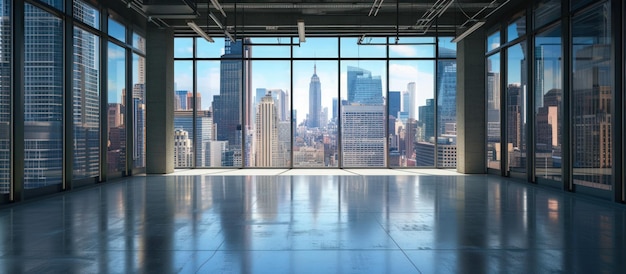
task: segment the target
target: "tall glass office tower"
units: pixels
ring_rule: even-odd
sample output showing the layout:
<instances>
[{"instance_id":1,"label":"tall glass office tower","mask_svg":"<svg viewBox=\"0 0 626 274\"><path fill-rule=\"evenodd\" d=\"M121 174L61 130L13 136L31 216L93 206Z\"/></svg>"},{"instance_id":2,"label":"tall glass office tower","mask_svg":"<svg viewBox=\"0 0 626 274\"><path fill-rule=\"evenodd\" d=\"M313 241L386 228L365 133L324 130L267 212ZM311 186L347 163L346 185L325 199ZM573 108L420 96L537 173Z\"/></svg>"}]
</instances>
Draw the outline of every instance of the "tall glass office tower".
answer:
<instances>
[{"instance_id":1,"label":"tall glass office tower","mask_svg":"<svg viewBox=\"0 0 626 274\"><path fill-rule=\"evenodd\" d=\"M24 93L25 97L24 112L25 134L24 145L24 185L26 189L42 187L61 183L62 177L63 149L63 26L62 20L44 11L29 4L25 4L25 52L24 75Z\"/></svg>"}]
</instances>

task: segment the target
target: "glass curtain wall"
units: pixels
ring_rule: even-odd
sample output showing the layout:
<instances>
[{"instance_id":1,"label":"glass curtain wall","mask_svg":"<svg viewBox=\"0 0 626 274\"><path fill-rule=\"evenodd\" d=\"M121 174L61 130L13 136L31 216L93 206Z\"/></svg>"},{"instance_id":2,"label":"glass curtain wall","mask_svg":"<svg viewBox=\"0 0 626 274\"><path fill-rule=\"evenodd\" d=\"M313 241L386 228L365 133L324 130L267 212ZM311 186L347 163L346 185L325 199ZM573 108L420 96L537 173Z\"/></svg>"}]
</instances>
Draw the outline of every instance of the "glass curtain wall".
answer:
<instances>
[{"instance_id":1,"label":"glass curtain wall","mask_svg":"<svg viewBox=\"0 0 626 274\"><path fill-rule=\"evenodd\" d=\"M389 104L388 126L389 166L396 167L435 166L435 162L438 158L435 152L435 101L434 97L435 83L435 62L431 60L404 60L400 61L392 60L389 64L389 85L390 89L386 103Z\"/></svg>"},{"instance_id":2,"label":"glass curtain wall","mask_svg":"<svg viewBox=\"0 0 626 274\"><path fill-rule=\"evenodd\" d=\"M141 55L145 50L145 39L138 35L134 34L133 47L141 53L135 52L133 54L133 70L132 93L133 133L133 140L134 142L132 158L133 162L133 168L141 168L145 167L146 161L145 157L146 153L146 107L145 62L145 56Z\"/></svg>"},{"instance_id":3,"label":"glass curtain wall","mask_svg":"<svg viewBox=\"0 0 626 274\"><path fill-rule=\"evenodd\" d=\"M537 34L534 43L534 90L533 94L534 108L534 150L535 174L536 178L554 181L562 181L562 157L563 151L562 147L563 137L563 94L562 90L563 76L563 63L561 29L560 25Z\"/></svg>"},{"instance_id":4,"label":"glass curtain wall","mask_svg":"<svg viewBox=\"0 0 626 274\"><path fill-rule=\"evenodd\" d=\"M501 109L500 98L501 94L500 89L500 53L498 53L487 57L487 76L486 83L487 89L486 94L487 138L487 148L486 152L487 156L487 167L490 169L501 170L501 150L502 146L501 141L501 136L500 107Z\"/></svg>"},{"instance_id":5,"label":"glass curtain wall","mask_svg":"<svg viewBox=\"0 0 626 274\"><path fill-rule=\"evenodd\" d=\"M612 78L614 62L611 62L611 32L610 3L606 2L577 15L572 18L572 69L571 112L572 134L571 138L572 148L572 182L577 185L604 190L612 190L613 179L612 170L612 107L613 89Z\"/></svg>"},{"instance_id":6,"label":"glass curtain wall","mask_svg":"<svg viewBox=\"0 0 626 274\"><path fill-rule=\"evenodd\" d=\"M309 38L306 43L297 46L298 38L248 38L234 42L217 40L213 44L198 38L175 38L175 96L178 109L188 109L187 127L182 125L182 111L177 111L175 126L178 131L185 130L176 141L175 148L185 147L187 161L183 166L177 161L177 167L222 167L226 166L247 167L394 167L415 166L419 155L424 166L456 167L456 115L455 100L456 77L455 46L447 37L440 45L438 52L435 38L402 38L402 45L387 45L387 37L364 39L359 46L359 38ZM415 152L415 144L419 139L428 144L426 157ZM405 134L411 110L414 116L410 124L411 136ZM387 80L398 91L387 93ZM387 116L387 103L393 114ZM436 107L436 96L443 98ZM405 146L411 153L407 158ZM401 146L404 151L401 157L399 150Z\"/></svg>"},{"instance_id":7,"label":"glass curtain wall","mask_svg":"<svg viewBox=\"0 0 626 274\"><path fill-rule=\"evenodd\" d=\"M12 128L11 116L12 86L12 52L13 48L12 37L12 1L6 0L0 0L0 39L3 43L0 43L0 194L9 194L11 187L11 150L12 144L11 140Z\"/></svg>"},{"instance_id":8,"label":"glass curtain wall","mask_svg":"<svg viewBox=\"0 0 626 274\"><path fill-rule=\"evenodd\" d=\"M527 79L526 72L528 68L526 42L523 41L507 48L507 59L506 110L507 123L506 124L506 132L508 155L507 167L509 171L517 173L526 173L527 149L527 143L526 139L527 129L526 113L527 109Z\"/></svg>"},{"instance_id":9,"label":"glass curtain wall","mask_svg":"<svg viewBox=\"0 0 626 274\"><path fill-rule=\"evenodd\" d=\"M126 73L126 53L125 49L112 42L108 42L108 69L107 73L108 77L107 120L108 135L107 146L107 173L112 174L122 173L126 171L126 125L125 121L126 105L125 93Z\"/></svg>"},{"instance_id":10,"label":"glass curtain wall","mask_svg":"<svg viewBox=\"0 0 626 274\"><path fill-rule=\"evenodd\" d=\"M25 30L24 91L25 95L24 108L24 189L32 189L61 184L62 180L63 156L63 95L64 91L63 66L63 21L59 18L30 4L25 4Z\"/></svg>"}]
</instances>

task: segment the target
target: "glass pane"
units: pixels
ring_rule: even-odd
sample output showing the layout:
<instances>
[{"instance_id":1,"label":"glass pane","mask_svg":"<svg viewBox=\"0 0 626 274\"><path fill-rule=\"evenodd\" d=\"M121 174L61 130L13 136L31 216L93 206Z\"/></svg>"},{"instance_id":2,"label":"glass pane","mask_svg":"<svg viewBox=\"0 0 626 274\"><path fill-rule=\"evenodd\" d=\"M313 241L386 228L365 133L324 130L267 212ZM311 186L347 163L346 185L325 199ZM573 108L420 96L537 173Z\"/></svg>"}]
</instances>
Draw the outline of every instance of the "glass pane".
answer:
<instances>
[{"instance_id":1,"label":"glass pane","mask_svg":"<svg viewBox=\"0 0 626 274\"><path fill-rule=\"evenodd\" d=\"M145 87L145 58L137 54L133 54L133 79L132 84L133 128L133 138L134 142L133 155L133 168L140 168L145 167L146 141L146 101L145 96L146 92Z\"/></svg>"},{"instance_id":2,"label":"glass pane","mask_svg":"<svg viewBox=\"0 0 626 274\"><path fill-rule=\"evenodd\" d=\"M510 42L526 34L526 17L525 15L516 20L507 27L507 41Z\"/></svg>"},{"instance_id":3,"label":"glass pane","mask_svg":"<svg viewBox=\"0 0 626 274\"><path fill-rule=\"evenodd\" d=\"M501 153L501 141L500 118L500 53L488 57L487 62L487 140L487 167L493 169L500 169Z\"/></svg>"},{"instance_id":4,"label":"glass pane","mask_svg":"<svg viewBox=\"0 0 626 274\"><path fill-rule=\"evenodd\" d=\"M439 38L438 49L439 50L438 54L440 58L456 58L456 47L457 43L453 43L451 42L453 38L454 37L441 37Z\"/></svg>"},{"instance_id":5,"label":"glass pane","mask_svg":"<svg viewBox=\"0 0 626 274\"><path fill-rule=\"evenodd\" d=\"M527 76L526 72L528 67L526 56L526 41L521 42L508 48L507 53L507 78L506 101L507 133L508 167L510 171L521 173L526 173L527 145L527 140L526 136L527 128L526 114L527 106Z\"/></svg>"},{"instance_id":6,"label":"glass pane","mask_svg":"<svg viewBox=\"0 0 626 274\"><path fill-rule=\"evenodd\" d=\"M307 37L306 42L302 43L298 46L293 47L293 54L294 58L334 58L338 57L338 38L334 37L330 38L311 38ZM298 37L294 38L294 42L298 42Z\"/></svg>"},{"instance_id":7,"label":"glass pane","mask_svg":"<svg viewBox=\"0 0 626 274\"><path fill-rule=\"evenodd\" d=\"M389 45L389 57L406 58L435 58L435 38L429 37L404 37L399 39L398 44L395 44L395 38L389 38L394 40Z\"/></svg>"},{"instance_id":8,"label":"glass pane","mask_svg":"<svg viewBox=\"0 0 626 274\"><path fill-rule=\"evenodd\" d=\"M132 40L133 46L134 48L143 53L144 51L145 53L146 42L144 37L136 33L133 33L133 42Z\"/></svg>"},{"instance_id":9,"label":"glass pane","mask_svg":"<svg viewBox=\"0 0 626 274\"><path fill-rule=\"evenodd\" d=\"M99 176L100 170L100 98L99 43L100 41L98 36L76 27L74 29L73 93L73 142L74 146L73 165L73 178L77 179L93 177Z\"/></svg>"},{"instance_id":10,"label":"glass pane","mask_svg":"<svg viewBox=\"0 0 626 274\"><path fill-rule=\"evenodd\" d=\"M535 171L537 178L542 178L561 182L562 170L563 119L562 110L563 105L562 96L562 76L563 68L561 47L562 43L560 26L543 33L538 34L535 38L535 55L534 70L536 74L534 79L535 85L534 97L535 107L534 111L535 121Z\"/></svg>"},{"instance_id":11,"label":"glass pane","mask_svg":"<svg viewBox=\"0 0 626 274\"><path fill-rule=\"evenodd\" d=\"M113 43L109 42L108 47L108 69L107 73L108 79L108 98L107 121L108 125L107 158L108 173L114 173L125 172L126 168L126 132L125 117L126 109L125 105L126 75L126 63L125 50Z\"/></svg>"},{"instance_id":12,"label":"glass pane","mask_svg":"<svg viewBox=\"0 0 626 274\"><path fill-rule=\"evenodd\" d=\"M12 88L11 84L12 74L12 20L11 15L12 5L12 1L0 1L0 16L1 20L0 27L0 39L3 43L0 43L0 194L5 194L10 192L11 174L11 170L10 166L11 160L11 134L12 130L11 115Z\"/></svg>"},{"instance_id":13,"label":"glass pane","mask_svg":"<svg viewBox=\"0 0 626 274\"><path fill-rule=\"evenodd\" d=\"M64 0L41 0L41 2L45 3L60 10L63 10L64 2Z\"/></svg>"},{"instance_id":14,"label":"glass pane","mask_svg":"<svg viewBox=\"0 0 626 274\"><path fill-rule=\"evenodd\" d=\"M293 71L293 119L294 123L293 142L293 167L338 167L337 121L333 117L338 111L336 100L338 93L337 61L295 61ZM262 89L257 97L263 93Z\"/></svg>"},{"instance_id":15,"label":"glass pane","mask_svg":"<svg viewBox=\"0 0 626 274\"><path fill-rule=\"evenodd\" d=\"M193 38L174 38L174 57L177 58L192 58L193 56Z\"/></svg>"},{"instance_id":16,"label":"glass pane","mask_svg":"<svg viewBox=\"0 0 626 274\"><path fill-rule=\"evenodd\" d=\"M573 46L572 51L573 77L571 101L572 105L572 118L573 183L590 187L606 190L612 190L612 133L611 104L613 89L611 78L613 71L611 60L611 50L610 7L608 3L597 7L573 18L572 26Z\"/></svg>"},{"instance_id":17,"label":"glass pane","mask_svg":"<svg viewBox=\"0 0 626 274\"><path fill-rule=\"evenodd\" d=\"M198 142L196 148L196 166L201 167L221 167L223 162L226 158L225 156L227 145L227 141L220 141L214 140L213 125L213 114L211 110L213 97L219 95L220 87L220 61L198 61L196 69L197 73L195 107L196 105L196 136L198 136Z\"/></svg>"},{"instance_id":18,"label":"glass pane","mask_svg":"<svg viewBox=\"0 0 626 274\"><path fill-rule=\"evenodd\" d=\"M174 66L174 74L175 86L174 95L175 111L174 118L175 138L174 151L174 162L176 168L194 167L193 158L193 141L194 137L193 130L193 93L194 89L193 84L193 61L175 61Z\"/></svg>"},{"instance_id":19,"label":"glass pane","mask_svg":"<svg viewBox=\"0 0 626 274\"><path fill-rule=\"evenodd\" d=\"M438 126L437 137L437 167L448 168L456 167L457 152L456 137L456 77L456 60L440 60L437 64L437 83L436 81L438 103L437 122Z\"/></svg>"},{"instance_id":20,"label":"glass pane","mask_svg":"<svg viewBox=\"0 0 626 274\"><path fill-rule=\"evenodd\" d=\"M74 18L94 28L99 29L100 27L100 14L98 10L90 5L80 0L74 0L73 10Z\"/></svg>"},{"instance_id":21,"label":"glass pane","mask_svg":"<svg viewBox=\"0 0 626 274\"><path fill-rule=\"evenodd\" d=\"M435 166L434 142L435 138L435 108L434 104L435 66L435 61L416 61L393 61L389 63L390 89L387 102L389 104L388 127L389 165L393 167L420 166Z\"/></svg>"},{"instance_id":22,"label":"glass pane","mask_svg":"<svg viewBox=\"0 0 626 274\"><path fill-rule=\"evenodd\" d=\"M252 53L251 57L256 58L261 58L265 57L270 58L289 58L291 54L291 46L289 46L292 41L291 37L284 37L280 38L254 38L246 39L245 43L253 45L251 53ZM259 44L258 46L254 46L255 44Z\"/></svg>"},{"instance_id":23,"label":"glass pane","mask_svg":"<svg viewBox=\"0 0 626 274\"><path fill-rule=\"evenodd\" d=\"M366 37L362 39L361 45L357 44L361 38L355 37L341 37L340 40L340 56L343 58L368 57L387 57L387 47L386 45L387 41L387 37Z\"/></svg>"},{"instance_id":24,"label":"glass pane","mask_svg":"<svg viewBox=\"0 0 626 274\"><path fill-rule=\"evenodd\" d=\"M125 42L126 42L126 30L125 26L111 18L109 18L108 21L108 34L112 37L120 41Z\"/></svg>"},{"instance_id":25,"label":"glass pane","mask_svg":"<svg viewBox=\"0 0 626 274\"><path fill-rule=\"evenodd\" d=\"M241 57L249 54L249 47L243 48L241 41L231 44L230 41L226 41L225 48L225 54L221 56L219 74L219 95L213 96L212 106L213 114L213 122L216 132L216 141L227 141L226 150L223 154L222 166L227 166L242 167L244 158L242 154L242 95L244 91L243 78L248 81L250 74L250 61L242 62ZM248 88L245 94L251 94L251 90Z\"/></svg>"},{"instance_id":26,"label":"glass pane","mask_svg":"<svg viewBox=\"0 0 626 274\"><path fill-rule=\"evenodd\" d=\"M490 51L500 47L500 32L498 31L488 36L487 43L487 51Z\"/></svg>"},{"instance_id":27,"label":"glass pane","mask_svg":"<svg viewBox=\"0 0 626 274\"><path fill-rule=\"evenodd\" d=\"M343 61L341 65L341 94L340 119L342 134L342 151L343 167L386 167L385 146L385 124L387 120L385 116L386 111L383 97L386 93L386 66L385 61Z\"/></svg>"},{"instance_id":28,"label":"glass pane","mask_svg":"<svg viewBox=\"0 0 626 274\"><path fill-rule=\"evenodd\" d=\"M208 42L205 38L196 38L196 56L199 58L218 58L224 54L225 50L225 38L215 38L213 43Z\"/></svg>"},{"instance_id":29,"label":"glass pane","mask_svg":"<svg viewBox=\"0 0 626 274\"><path fill-rule=\"evenodd\" d=\"M592 3L596 3L600 1L586 0L571 0L570 4L571 6L571 11L573 11L586 5Z\"/></svg>"},{"instance_id":30,"label":"glass pane","mask_svg":"<svg viewBox=\"0 0 626 274\"><path fill-rule=\"evenodd\" d=\"M540 28L549 23L557 19L561 16L561 0L539 0L534 11L534 25L535 29Z\"/></svg>"},{"instance_id":31,"label":"glass pane","mask_svg":"<svg viewBox=\"0 0 626 274\"><path fill-rule=\"evenodd\" d=\"M24 121L25 125L24 163L25 167L24 188L29 189L62 183L63 142L63 22L58 18L29 4L25 4L25 48L24 79L25 103Z\"/></svg>"},{"instance_id":32,"label":"glass pane","mask_svg":"<svg viewBox=\"0 0 626 274\"><path fill-rule=\"evenodd\" d=\"M251 154L246 156L246 167L291 167L291 105L290 100L291 74L289 61L252 61L252 79L247 95L247 100L252 104L247 106L246 129L246 150ZM250 91L254 91L262 97L253 97Z\"/></svg>"}]
</instances>

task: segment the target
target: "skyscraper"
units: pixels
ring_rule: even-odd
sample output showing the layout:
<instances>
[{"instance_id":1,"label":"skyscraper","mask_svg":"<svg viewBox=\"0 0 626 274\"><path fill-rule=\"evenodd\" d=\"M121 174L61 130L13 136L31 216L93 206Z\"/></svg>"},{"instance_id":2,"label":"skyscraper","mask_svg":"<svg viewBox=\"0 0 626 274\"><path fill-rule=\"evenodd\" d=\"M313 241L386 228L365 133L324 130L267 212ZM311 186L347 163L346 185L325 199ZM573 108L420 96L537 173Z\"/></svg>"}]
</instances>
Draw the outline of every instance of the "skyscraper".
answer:
<instances>
[{"instance_id":1,"label":"skyscraper","mask_svg":"<svg viewBox=\"0 0 626 274\"><path fill-rule=\"evenodd\" d=\"M278 145L278 119L274 100L270 94L268 94L262 98L257 108L255 130L255 161L257 167L273 167L276 160Z\"/></svg>"},{"instance_id":2,"label":"skyscraper","mask_svg":"<svg viewBox=\"0 0 626 274\"><path fill-rule=\"evenodd\" d=\"M426 99L426 106L419 106L419 121L424 131L424 136L422 140L417 140L423 142L430 142L431 138L435 137L434 123L435 123L434 103L434 99Z\"/></svg>"},{"instance_id":3,"label":"skyscraper","mask_svg":"<svg viewBox=\"0 0 626 274\"><path fill-rule=\"evenodd\" d=\"M348 66L347 79L347 85L348 103L352 104L356 103L366 105L382 105L383 101L382 92L382 82L380 76L372 76L370 71L356 67Z\"/></svg>"},{"instance_id":4,"label":"skyscraper","mask_svg":"<svg viewBox=\"0 0 626 274\"><path fill-rule=\"evenodd\" d=\"M6 54L12 52L12 26L11 21L12 5L12 1L0 0L0 39L3 43L0 43L0 51L3 55L0 59L0 193L8 193L10 188L10 181L11 133L11 78L12 74L11 69L11 56Z\"/></svg>"},{"instance_id":5,"label":"skyscraper","mask_svg":"<svg viewBox=\"0 0 626 274\"><path fill-rule=\"evenodd\" d=\"M341 111L341 117L343 124L342 128L343 150L343 162L345 167L386 167L385 144L386 139L384 130L385 116L384 105L344 105Z\"/></svg>"},{"instance_id":6,"label":"skyscraper","mask_svg":"<svg viewBox=\"0 0 626 274\"><path fill-rule=\"evenodd\" d=\"M400 111L401 103L401 99L400 92L398 91L390 91L389 94L388 105L389 103L389 115L391 115L397 118L398 116L398 112Z\"/></svg>"},{"instance_id":7,"label":"skyscraper","mask_svg":"<svg viewBox=\"0 0 626 274\"><path fill-rule=\"evenodd\" d=\"M319 78L316 73L316 65L314 65L314 72L311 78L309 88L309 103L308 126L309 128L313 128L320 127L321 103L321 83Z\"/></svg>"},{"instance_id":8,"label":"skyscraper","mask_svg":"<svg viewBox=\"0 0 626 274\"><path fill-rule=\"evenodd\" d=\"M24 84L25 101L24 108L24 156L24 187L28 189L61 183L63 162L63 69L63 20L27 3L25 7Z\"/></svg>"},{"instance_id":9,"label":"skyscraper","mask_svg":"<svg viewBox=\"0 0 626 274\"><path fill-rule=\"evenodd\" d=\"M221 56L220 67L220 95L214 96L213 104L214 116L214 122L217 126L217 140L229 142L229 149L241 149L242 119L242 110L241 105L244 86L242 79L249 77L249 63L242 61L242 57L249 57L249 48L243 45L243 41L232 42L226 38L225 47L225 54Z\"/></svg>"}]
</instances>

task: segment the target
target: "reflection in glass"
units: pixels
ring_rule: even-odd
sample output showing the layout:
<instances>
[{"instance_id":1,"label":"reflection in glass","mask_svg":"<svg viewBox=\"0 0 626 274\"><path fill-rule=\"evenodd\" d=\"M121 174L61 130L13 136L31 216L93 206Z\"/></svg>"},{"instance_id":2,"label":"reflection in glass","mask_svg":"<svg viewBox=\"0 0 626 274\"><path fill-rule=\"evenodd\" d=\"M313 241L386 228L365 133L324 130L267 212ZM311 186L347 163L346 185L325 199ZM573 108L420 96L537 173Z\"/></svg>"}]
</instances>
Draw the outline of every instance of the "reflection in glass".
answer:
<instances>
[{"instance_id":1,"label":"reflection in glass","mask_svg":"<svg viewBox=\"0 0 626 274\"><path fill-rule=\"evenodd\" d=\"M389 105L388 126L388 147L389 165L394 167L435 166L435 123L434 86L435 65L434 61L392 61L389 65L390 92L386 101Z\"/></svg>"},{"instance_id":2,"label":"reflection in glass","mask_svg":"<svg viewBox=\"0 0 626 274\"><path fill-rule=\"evenodd\" d=\"M540 28L549 23L557 19L561 16L561 0L538 0L534 12L533 11L534 17L534 25L535 29Z\"/></svg>"},{"instance_id":3,"label":"reflection in glass","mask_svg":"<svg viewBox=\"0 0 626 274\"><path fill-rule=\"evenodd\" d=\"M487 167L493 169L500 169L501 155L501 140L500 117L500 55L499 53L488 57L487 62L487 114L487 163Z\"/></svg>"},{"instance_id":4,"label":"reflection in glass","mask_svg":"<svg viewBox=\"0 0 626 274\"><path fill-rule=\"evenodd\" d=\"M76 19L94 28L99 29L100 25L100 15L99 10L95 8L81 0L74 0L73 10L73 14Z\"/></svg>"},{"instance_id":5,"label":"reflection in glass","mask_svg":"<svg viewBox=\"0 0 626 274\"><path fill-rule=\"evenodd\" d=\"M338 163L337 116L338 111L337 98L338 94L337 61L295 61L293 71L293 120L294 124L293 141L293 167L337 167ZM261 96L262 90L258 91L257 96Z\"/></svg>"},{"instance_id":6,"label":"reflection in glass","mask_svg":"<svg viewBox=\"0 0 626 274\"><path fill-rule=\"evenodd\" d=\"M115 20L109 17L108 22L108 34L112 37L120 41L125 42L126 42L126 30L125 26Z\"/></svg>"},{"instance_id":7,"label":"reflection in glass","mask_svg":"<svg viewBox=\"0 0 626 274\"><path fill-rule=\"evenodd\" d=\"M498 31L488 36L487 41L487 51L490 51L500 47L500 31Z\"/></svg>"},{"instance_id":8,"label":"reflection in glass","mask_svg":"<svg viewBox=\"0 0 626 274\"><path fill-rule=\"evenodd\" d=\"M537 177L552 180L561 180L563 129L563 120L562 109L563 105L562 96L562 72L561 29L560 26L539 34L535 38L535 61L534 92L535 140L535 173Z\"/></svg>"},{"instance_id":9,"label":"reflection in glass","mask_svg":"<svg viewBox=\"0 0 626 274\"><path fill-rule=\"evenodd\" d=\"M140 168L145 167L146 161L145 157L146 153L146 113L145 66L145 57L137 54L133 54L133 68L132 95L133 127L133 136L134 144L132 158L134 168ZM145 41L142 37L138 36L138 44L135 46L139 48L145 47Z\"/></svg>"},{"instance_id":10,"label":"reflection in glass","mask_svg":"<svg viewBox=\"0 0 626 274\"><path fill-rule=\"evenodd\" d=\"M125 87L126 79L126 63L125 50L109 41L108 48L108 96L107 119L108 136L107 145L107 159L108 173L114 173L125 172L126 168L126 127L125 120L126 106L125 95L126 91Z\"/></svg>"},{"instance_id":11,"label":"reflection in glass","mask_svg":"<svg viewBox=\"0 0 626 274\"><path fill-rule=\"evenodd\" d=\"M526 73L527 69L526 48L526 41L510 46L507 51L507 74L506 97L506 111L507 127L506 131L508 158L507 166L511 172L526 173L527 146L526 133L527 123L526 119L527 103L527 78Z\"/></svg>"},{"instance_id":12,"label":"reflection in glass","mask_svg":"<svg viewBox=\"0 0 626 274\"><path fill-rule=\"evenodd\" d=\"M343 167L383 167L387 166L385 154L385 121L385 108L384 97L386 93L386 85L384 81L386 73L386 67L385 62L377 61L346 61L341 63L341 77L346 80L341 83L341 95L340 120L342 124L341 133Z\"/></svg>"},{"instance_id":13,"label":"reflection in glass","mask_svg":"<svg viewBox=\"0 0 626 274\"><path fill-rule=\"evenodd\" d=\"M248 100L251 104L246 111L247 118L246 131L246 153L246 167L291 167L291 135L292 121L290 97L291 78L290 61L253 61L251 66L255 69L252 72L251 90L256 91L254 96L249 95Z\"/></svg>"},{"instance_id":14,"label":"reflection in glass","mask_svg":"<svg viewBox=\"0 0 626 274\"><path fill-rule=\"evenodd\" d=\"M572 51L573 73L573 80L571 100L572 124L572 141L573 183L579 185L606 190L612 190L613 177L612 172L612 111L611 107L613 90L611 76L613 72L611 61L611 34L610 5L606 3L573 18L572 26L573 46Z\"/></svg>"},{"instance_id":15,"label":"reflection in glass","mask_svg":"<svg viewBox=\"0 0 626 274\"><path fill-rule=\"evenodd\" d=\"M146 47L146 43L145 38L137 33L133 32L132 45L135 49L143 53L145 52Z\"/></svg>"},{"instance_id":16,"label":"reflection in glass","mask_svg":"<svg viewBox=\"0 0 626 274\"><path fill-rule=\"evenodd\" d=\"M25 40L24 81L25 103L24 121L25 125L24 156L24 188L29 189L62 183L63 145L63 22L58 18L29 4L25 4Z\"/></svg>"},{"instance_id":17,"label":"reflection in glass","mask_svg":"<svg viewBox=\"0 0 626 274\"><path fill-rule=\"evenodd\" d=\"M526 17L527 16L523 15L521 17L516 20L507 27L507 42L510 42L526 34Z\"/></svg>"},{"instance_id":18,"label":"reflection in glass","mask_svg":"<svg viewBox=\"0 0 626 274\"><path fill-rule=\"evenodd\" d=\"M11 161L11 133L12 131L11 114L12 86L11 88L12 70L12 34L12 19L11 15L12 5L12 1L0 1L0 40L3 41L0 45L0 194L10 193L11 171L10 167Z\"/></svg>"},{"instance_id":19,"label":"reflection in glass","mask_svg":"<svg viewBox=\"0 0 626 274\"><path fill-rule=\"evenodd\" d=\"M99 79L100 75L99 66L99 43L100 41L98 36L79 28L75 27L74 32L73 91L73 141L74 147L73 154L73 178L76 179L94 177L98 176L100 171L100 96Z\"/></svg>"}]
</instances>

